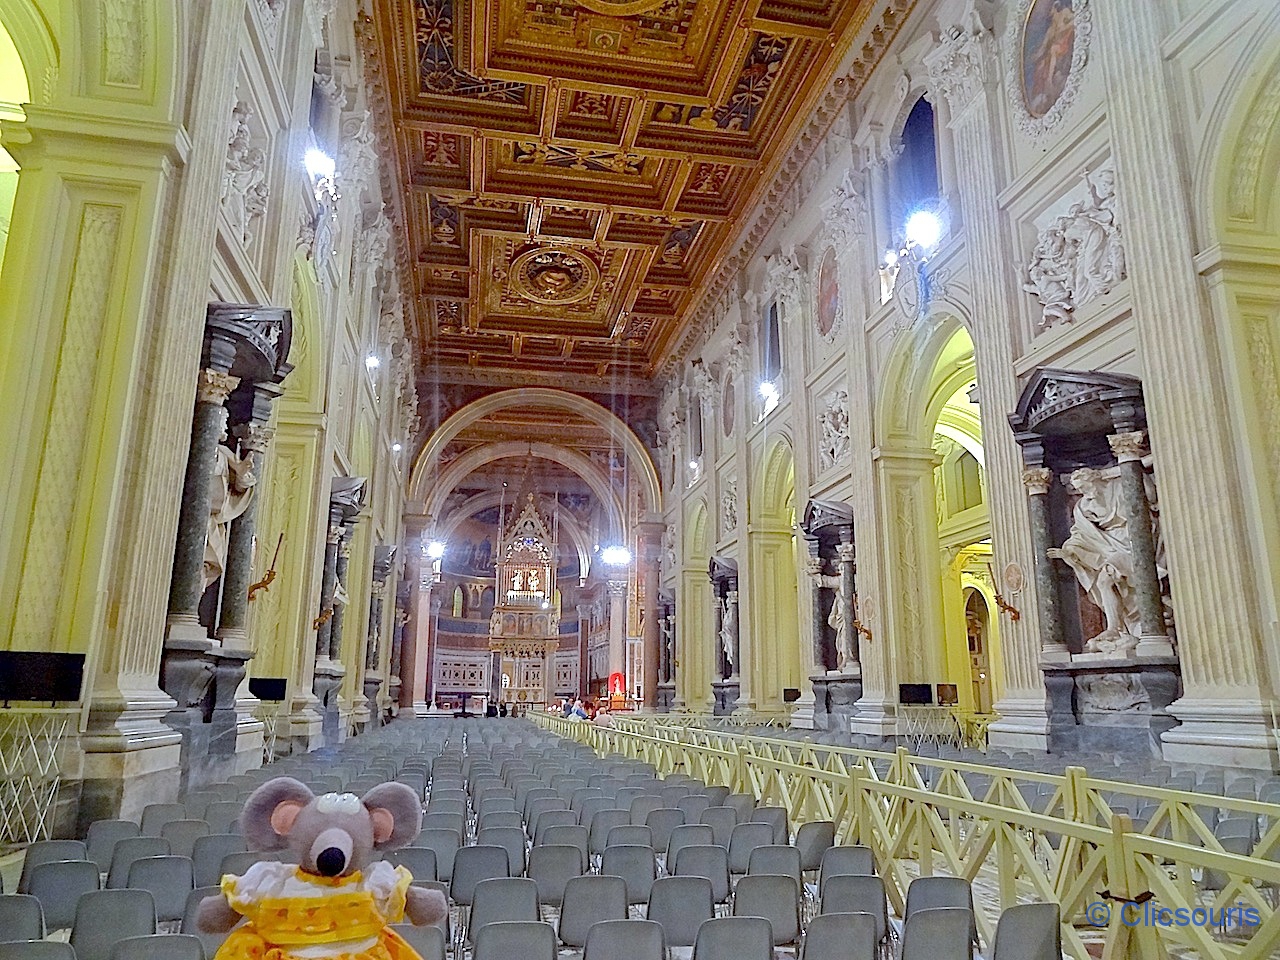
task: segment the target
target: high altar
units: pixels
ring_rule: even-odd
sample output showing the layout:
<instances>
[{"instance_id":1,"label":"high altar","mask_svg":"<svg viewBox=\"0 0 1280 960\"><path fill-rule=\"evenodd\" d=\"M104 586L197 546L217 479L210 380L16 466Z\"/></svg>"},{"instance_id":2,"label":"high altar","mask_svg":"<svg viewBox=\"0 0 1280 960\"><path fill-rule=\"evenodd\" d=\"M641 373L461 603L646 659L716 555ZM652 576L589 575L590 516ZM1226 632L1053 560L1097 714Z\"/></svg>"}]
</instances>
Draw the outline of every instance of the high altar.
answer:
<instances>
[{"instance_id":1,"label":"high altar","mask_svg":"<svg viewBox=\"0 0 1280 960\"><path fill-rule=\"evenodd\" d=\"M502 531L496 575L496 601L490 622L489 649L500 655L500 699L525 706L544 705L550 701L554 679L552 660L559 643L559 613L556 588L556 538L539 511L533 494L529 493L516 519Z\"/></svg>"}]
</instances>

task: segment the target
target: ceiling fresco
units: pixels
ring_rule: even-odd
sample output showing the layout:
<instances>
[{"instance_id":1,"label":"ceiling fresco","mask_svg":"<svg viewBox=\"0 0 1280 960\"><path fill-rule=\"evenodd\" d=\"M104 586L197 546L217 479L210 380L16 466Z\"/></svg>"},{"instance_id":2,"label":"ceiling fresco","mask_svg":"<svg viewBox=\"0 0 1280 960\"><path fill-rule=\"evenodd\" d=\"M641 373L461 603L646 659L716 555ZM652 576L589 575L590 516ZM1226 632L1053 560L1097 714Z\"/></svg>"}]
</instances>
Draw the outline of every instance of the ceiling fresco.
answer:
<instances>
[{"instance_id":1,"label":"ceiling fresco","mask_svg":"<svg viewBox=\"0 0 1280 960\"><path fill-rule=\"evenodd\" d=\"M450 371L467 370L470 377L553 374L642 382L687 321L697 290L736 236L772 159L788 148L811 96L830 81L841 39L857 33L870 5L864 0L387 0L377 4L377 32L387 70L408 248L414 271L414 320L428 375L448 381Z\"/></svg>"}]
</instances>

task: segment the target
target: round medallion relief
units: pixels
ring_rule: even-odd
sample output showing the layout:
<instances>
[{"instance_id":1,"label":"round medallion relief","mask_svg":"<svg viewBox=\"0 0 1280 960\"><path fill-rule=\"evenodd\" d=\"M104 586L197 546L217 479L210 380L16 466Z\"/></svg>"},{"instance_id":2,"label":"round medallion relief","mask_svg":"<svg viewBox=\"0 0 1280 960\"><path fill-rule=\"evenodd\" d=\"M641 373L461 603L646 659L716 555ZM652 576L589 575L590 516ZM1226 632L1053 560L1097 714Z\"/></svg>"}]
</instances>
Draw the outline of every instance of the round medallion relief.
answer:
<instances>
[{"instance_id":1,"label":"round medallion relief","mask_svg":"<svg viewBox=\"0 0 1280 960\"><path fill-rule=\"evenodd\" d=\"M510 272L512 285L519 294L537 303L556 305L576 302L590 296L599 281L599 270L594 261L582 253L570 249L542 247L527 251L516 258Z\"/></svg>"},{"instance_id":2,"label":"round medallion relief","mask_svg":"<svg viewBox=\"0 0 1280 960\"><path fill-rule=\"evenodd\" d=\"M833 248L828 248L820 264L817 279L817 301L815 315L816 329L820 336L827 338L833 334L840 315L840 295L835 252Z\"/></svg>"},{"instance_id":3,"label":"round medallion relief","mask_svg":"<svg viewBox=\"0 0 1280 960\"><path fill-rule=\"evenodd\" d=\"M735 387L733 379L729 377L725 383L722 401L722 422L723 432L726 437L731 436L734 428L735 404Z\"/></svg>"}]
</instances>

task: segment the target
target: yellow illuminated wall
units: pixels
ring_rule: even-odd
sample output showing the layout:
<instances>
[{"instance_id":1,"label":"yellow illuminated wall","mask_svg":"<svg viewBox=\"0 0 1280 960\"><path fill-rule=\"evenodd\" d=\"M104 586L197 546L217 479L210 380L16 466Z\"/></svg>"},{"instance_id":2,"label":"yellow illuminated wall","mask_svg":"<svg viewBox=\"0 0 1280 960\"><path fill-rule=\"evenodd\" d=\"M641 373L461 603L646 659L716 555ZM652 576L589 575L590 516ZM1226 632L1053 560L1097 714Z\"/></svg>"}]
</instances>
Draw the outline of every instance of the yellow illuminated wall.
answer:
<instances>
[{"instance_id":1,"label":"yellow illuminated wall","mask_svg":"<svg viewBox=\"0 0 1280 960\"><path fill-rule=\"evenodd\" d=\"M27 78L16 48L4 25L0 23L0 122L22 120L24 116L21 106L30 100ZM3 260L18 177L18 166L8 152L0 145L0 265Z\"/></svg>"}]
</instances>

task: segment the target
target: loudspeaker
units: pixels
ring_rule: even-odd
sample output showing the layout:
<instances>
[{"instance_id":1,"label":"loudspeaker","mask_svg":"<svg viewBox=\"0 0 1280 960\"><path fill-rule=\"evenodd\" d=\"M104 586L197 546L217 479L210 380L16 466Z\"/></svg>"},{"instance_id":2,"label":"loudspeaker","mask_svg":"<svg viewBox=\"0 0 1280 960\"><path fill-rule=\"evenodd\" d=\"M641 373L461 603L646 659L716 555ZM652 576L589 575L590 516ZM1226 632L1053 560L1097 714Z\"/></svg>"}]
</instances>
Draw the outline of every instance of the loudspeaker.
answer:
<instances>
[{"instance_id":1,"label":"loudspeaker","mask_svg":"<svg viewBox=\"0 0 1280 960\"><path fill-rule=\"evenodd\" d=\"M783 700L787 703L797 702L801 695L801 692L799 688L784 688L783 693Z\"/></svg>"},{"instance_id":2,"label":"loudspeaker","mask_svg":"<svg viewBox=\"0 0 1280 960\"><path fill-rule=\"evenodd\" d=\"M899 684L899 703L909 705L931 705L933 701L933 692L930 684L910 683L906 684Z\"/></svg>"},{"instance_id":3,"label":"loudspeaker","mask_svg":"<svg viewBox=\"0 0 1280 960\"><path fill-rule=\"evenodd\" d=\"M287 678L249 678L249 690L252 695L263 701L274 702L283 702L286 698Z\"/></svg>"},{"instance_id":4,"label":"loudspeaker","mask_svg":"<svg viewBox=\"0 0 1280 960\"><path fill-rule=\"evenodd\" d=\"M0 702L11 700L41 702L76 701L80 699L85 658L83 654L24 651L2 651L0 655Z\"/></svg>"}]
</instances>

